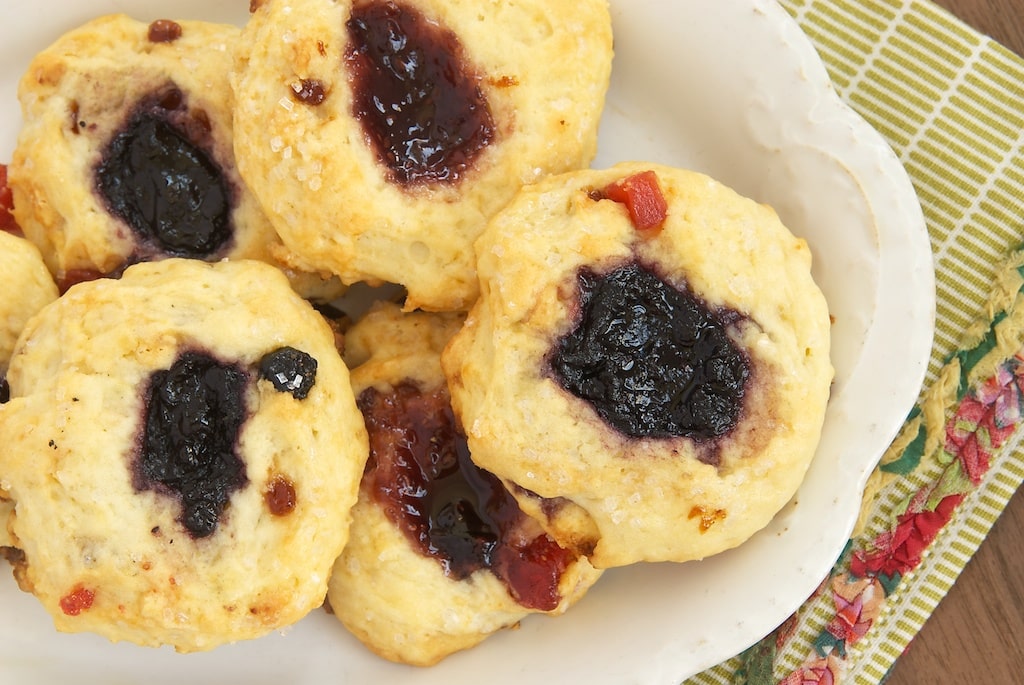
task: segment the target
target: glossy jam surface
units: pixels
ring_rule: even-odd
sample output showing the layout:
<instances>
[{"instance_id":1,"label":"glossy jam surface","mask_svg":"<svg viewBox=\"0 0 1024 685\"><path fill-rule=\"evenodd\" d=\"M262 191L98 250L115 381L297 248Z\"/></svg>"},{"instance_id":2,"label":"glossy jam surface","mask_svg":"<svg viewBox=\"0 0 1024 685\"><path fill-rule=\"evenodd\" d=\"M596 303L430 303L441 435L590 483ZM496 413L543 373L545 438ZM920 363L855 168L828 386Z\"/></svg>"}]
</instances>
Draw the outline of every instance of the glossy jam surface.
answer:
<instances>
[{"instance_id":1,"label":"glossy jam surface","mask_svg":"<svg viewBox=\"0 0 1024 685\"><path fill-rule=\"evenodd\" d=\"M203 112L188 112L182 94L173 88L143 101L121 130L107 143L96 171L97 190L111 214L123 220L142 241L168 255L203 259L215 256L232 238L231 215L231 193L222 171L198 140L209 135L209 120Z\"/></svg>"},{"instance_id":2,"label":"glossy jam surface","mask_svg":"<svg viewBox=\"0 0 1024 685\"><path fill-rule=\"evenodd\" d=\"M394 182L402 186L457 182L494 137L494 124L489 106L477 79L468 67L458 38L449 30L427 19L414 8L395 2L363 2L355 6L347 23L350 43L346 55L354 96L354 113Z\"/></svg>"},{"instance_id":3,"label":"glossy jam surface","mask_svg":"<svg viewBox=\"0 0 1024 685\"><path fill-rule=\"evenodd\" d=\"M369 432L371 451L366 477L372 479L372 492L393 523L404 532L418 552L439 560L448 576L460 581L479 569L489 569L506 584L511 595L523 606L544 611L554 609L561 600L557 584L574 557L547 536L519 508L515 500L495 477L473 465L465 439L457 430L446 389L426 394L407 382L386 393L370 388L357 398Z\"/></svg>"},{"instance_id":4,"label":"glossy jam surface","mask_svg":"<svg viewBox=\"0 0 1024 685\"><path fill-rule=\"evenodd\" d=\"M194 538L202 538L214 533L232 493L248 483L244 463L237 454L239 434L247 415L245 393L248 382L248 375L236 365L224 364L205 354L190 351L180 356L170 368L153 373L147 391L143 434L136 475L136 488L168 493L180 498L182 509L181 522Z\"/></svg>"},{"instance_id":5,"label":"glossy jam surface","mask_svg":"<svg viewBox=\"0 0 1024 685\"><path fill-rule=\"evenodd\" d=\"M260 362L260 375L270 381L278 391L291 393L297 400L305 399L315 384L318 364L316 360L307 353L289 346L285 346L265 355Z\"/></svg>"},{"instance_id":6,"label":"glossy jam surface","mask_svg":"<svg viewBox=\"0 0 1024 685\"><path fill-rule=\"evenodd\" d=\"M566 390L590 403L606 422L627 436L638 438L688 437L700 441L722 436L735 425L741 413L746 383L750 373L748 359L730 338L719 314L711 312L697 297L668 285L651 271L633 262L602 276L583 269L578 276L580 317L574 328L557 343L550 361L556 379Z\"/></svg>"},{"instance_id":7,"label":"glossy jam surface","mask_svg":"<svg viewBox=\"0 0 1024 685\"><path fill-rule=\"evenodd\" d=\"M10 387L8 382L5 376L0 376L0 404L6 403L10 401Z\"/></svg>"}]
</instances>

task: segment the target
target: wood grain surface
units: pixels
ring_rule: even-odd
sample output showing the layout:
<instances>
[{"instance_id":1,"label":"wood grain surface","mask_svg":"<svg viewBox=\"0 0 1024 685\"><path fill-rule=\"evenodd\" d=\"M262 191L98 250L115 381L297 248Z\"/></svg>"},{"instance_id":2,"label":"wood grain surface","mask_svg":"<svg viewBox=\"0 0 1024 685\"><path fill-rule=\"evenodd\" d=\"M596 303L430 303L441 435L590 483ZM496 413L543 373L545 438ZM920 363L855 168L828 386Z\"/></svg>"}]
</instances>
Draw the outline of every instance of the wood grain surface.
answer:
<instances>
[{"instance_id":1,"label":"wood grain surface","mask_svg":"<svg viewBox=\"0 0 1024 685\"><path fill-rule=\"evenodd\" d=\"M1018 491L975 556L906 652L897 662L885 685L939 685L969 683L992 685L1024 685L1024 491ZM937 4L984 34L988 35L1020 55L1024 55L1024 0L934 0Z\"/></svg>"}]
</instances>

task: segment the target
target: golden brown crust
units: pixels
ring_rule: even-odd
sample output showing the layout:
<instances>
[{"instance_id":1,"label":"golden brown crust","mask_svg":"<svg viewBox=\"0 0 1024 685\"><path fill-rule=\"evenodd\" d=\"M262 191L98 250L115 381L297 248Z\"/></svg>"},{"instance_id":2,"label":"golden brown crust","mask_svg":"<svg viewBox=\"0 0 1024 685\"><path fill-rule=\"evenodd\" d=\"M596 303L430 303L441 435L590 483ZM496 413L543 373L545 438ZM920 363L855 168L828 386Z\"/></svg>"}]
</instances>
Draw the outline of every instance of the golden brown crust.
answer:
<instances>
[{"instance_id":1,"label":"golden brown crust","mask_svg":"<svg viewBox=\"0 0 1024 685\"><path fill-rule=\"evenodd\" d=\"M348 40L345 27L353 2L318 0L269 0L261 4L247 26L233 81L239 105L235 115L236 151L242 173L257 194L299 266L336 272L344 281L394 282L408 287L407 309L452 310L468 308L477 293L471 244L487 219L521 186L549 173L584 167L595 154L597 127L609 78L612 52L610 18L605 0L564 3L543 2L483 3L466 1L407 0L403 3L454 32L474 70L482 75L479 85L490 105L496 126L495 139L458 185L406 190L388 181L353 113L353 93L343 65ZM301 103L291 96L302 79L319 81L328 96L315 108Z\"/></svg>"},{"instance_id":2,"label":"golden brown crust","mask_svg":"<svg viewBox=\"0 0 1024 685\"><path fill-rule=\"evenodd\" d=\"M616 566L642 560L683 560L701 558L739 544L765 525L795 492L813 455L819 436L832 376L829 358L829 316L824 298L811 277L808 244L789 233L772 210L747 199L701 174L650 164L625 163L610 169L564 174L523 190L492 222L476 244L482 296L442 357L455 409L463 422L475 462L518 487L524 506L547 513L549 530L560 540L591 553L595 567ZM564 390L548 369L550 351L574 323L577 273L583 266L600 271L635 260L653 266L676 287L686 286L711 308L726 308L741 314L729 334L750 359L751 374L738 424L727 435L710 442L687 439L629 438L603 421L589 403ZM621 203L594 199L592 191L633 174L654 169L670 208L663 229L647 236L634 229Z\"/></svg>"},{"instance_id":3,"label":"golden brown crust","mask_svg":"<svg viewBox=\"0 0 1024 685\"><path fill-rule=\"evenodd\" d=\"M368 450L364 428L330 330L321 317L291 289L281 272L260 262L240 260L208 264L194 260L170 259L131 266L120 280L103 279L77 285L33 319L10 366L11 401L0 406L0 480L5 496L17 505L8 520L13 544L24 552L16 573L23 588L36 594L60 631L93 631L109 638L153 646L167 644L181 651L207 650L224 643L256 637L293 623L323 602L329 570L347 539L349 515ZM245 483L233 493L213 533L205 537L192 535L182 524L181 498L159 488L139 487L139 453L148 384L156 371L167 369L185 352L203 352L244 370L246 414L235 450L244 465ZM264 355L285 345L302 350L317 360L316 381L304 400L279 390L257 370ZM282 477L294 488L295 508L285 515L266 498L269 487ZM88 592L91 604L73 611Z\"/></svg>"}]
</instances>

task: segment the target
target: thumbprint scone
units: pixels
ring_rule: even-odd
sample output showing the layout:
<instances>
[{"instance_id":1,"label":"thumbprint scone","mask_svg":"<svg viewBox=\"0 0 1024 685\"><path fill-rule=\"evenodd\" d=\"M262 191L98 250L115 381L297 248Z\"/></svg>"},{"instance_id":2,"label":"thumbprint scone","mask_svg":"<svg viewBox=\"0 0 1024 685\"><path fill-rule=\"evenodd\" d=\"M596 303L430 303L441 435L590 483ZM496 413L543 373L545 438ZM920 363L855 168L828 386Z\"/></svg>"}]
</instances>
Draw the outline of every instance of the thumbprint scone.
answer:
<instances>
[{"instance_id":1,"label":"thumbprint scone","mask_svg":"<svg viewBox=\"0 0 1024 685\"><path fill-rule=\"evenodd\" d=\"M31 320L9 365L10 400L0 406L0 496L14 505L7 524L19 586L37 597L61 631L94 633L147 646L170 645L182 652L206 650L224 643L257 637L293 623L323 603L331 566L347 540L350 513L368 451L366 435L331 328L276 268L254 260L230 260L211 264L198 260L172 258L130 266L120 279L101 279L76 285Z\"/></svg>"}]
</instances>

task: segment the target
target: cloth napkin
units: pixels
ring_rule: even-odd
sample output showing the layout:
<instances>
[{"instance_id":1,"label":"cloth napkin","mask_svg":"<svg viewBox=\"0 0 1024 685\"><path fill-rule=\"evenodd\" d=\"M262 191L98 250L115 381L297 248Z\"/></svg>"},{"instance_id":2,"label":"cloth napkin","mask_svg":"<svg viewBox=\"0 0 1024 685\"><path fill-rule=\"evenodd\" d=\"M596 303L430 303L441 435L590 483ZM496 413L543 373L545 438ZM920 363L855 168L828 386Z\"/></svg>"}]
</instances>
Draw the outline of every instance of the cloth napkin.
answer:
<instances>
[{"instance_id":1,"label":"cloth napkin","mask_svg":"<svg viewBox=\"0 0 1024 685\"><path fill-rule=\"evenodd\" d=\"M870 480L854 535L827 578L793 617L743 654L687 680L686 685L879 684L954 582L1024 478L1024 284L1024 60L926 0L780 0L815 44L841 97L887 138L912 179L926 217L936 269L937 307L936 333L926 378L916 405Z\"/></svg>"}]
</instances>

